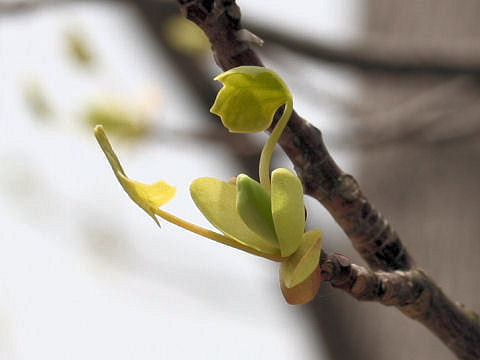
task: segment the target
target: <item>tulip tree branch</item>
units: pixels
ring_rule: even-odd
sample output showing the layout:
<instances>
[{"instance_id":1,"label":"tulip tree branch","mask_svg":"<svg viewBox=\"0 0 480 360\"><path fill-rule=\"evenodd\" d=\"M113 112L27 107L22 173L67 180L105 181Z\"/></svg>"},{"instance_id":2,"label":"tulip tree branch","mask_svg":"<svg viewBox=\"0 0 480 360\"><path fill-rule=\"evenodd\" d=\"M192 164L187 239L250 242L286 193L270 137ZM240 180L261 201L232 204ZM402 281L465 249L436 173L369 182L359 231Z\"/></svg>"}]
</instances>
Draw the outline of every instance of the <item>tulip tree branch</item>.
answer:
<instances>
[{"instance_id":1,"label":"tulip tree branch","mask_svg":"<svg viewBox=\"0 0 480 360\"><path fill-rule=\"evenodd\" d=\"M367 268L351 263L350 259L343 255L337 253L330 255L323 250L321 254L320 264L321 272L323 281L329 281L332 286L341 289L360 301L372 301L379 302L385 305L403 307L406 314L413 318L416 314L425 313L421 306L427 306L425 293L429 288L432 283L421 269L417 268L410 270L399 270L387 272L383 271L373 271Z\"/></svg>"},{"instance_id":2,"label":"tulip tree branch","mask_svg":"<svg viewBox=\"0 0 480 360\"><path fill-rule=\"evenodd\" d=\"M410 270L382 271L373 271L364 267L352 264L348 258L339 254L329 255L322 251L320 263L322 281L329 281L332 286L341 289L360 301L375 301L387 306L395 306L407 316L420 322L433 332L462 359L478 359L480 352L480 333L476 329L480 328L480 318L476 313L466 308L462 304L452 302L422 269L416 268ZM461 343L470 343L470 348L464 348ZM446 331L437 331L444 328Z\"/></svg>"},{"instance_id":3,"label":"tulip tree branch","mask_svg":"<svg viewBox=\"0 0 480 360\"><path fill-rule=\"evenodd\" d=\"M322 139L321 132L294 112L279 142L293 163L298 175L303 183L305 192L322 203L349 237L354 246L372 270L350 264L349 260L337 254L329 256L322 252L321 265L323 279L340 288L360 300L369 300L396 306L406 315L421 322L443 341L461 359L480 359L480 323L476 314L447 298L438 286L420 269L416 267L412 258L389 223L373 206L362 193L355 179L341 170L328 152ZM185 16L202 28L210 40L214 57L218 65L224 70L243 65L262 66L262 62L251 48L240 22L240 11L234 0L177 0Z\"/></svg>"}]
</instances>

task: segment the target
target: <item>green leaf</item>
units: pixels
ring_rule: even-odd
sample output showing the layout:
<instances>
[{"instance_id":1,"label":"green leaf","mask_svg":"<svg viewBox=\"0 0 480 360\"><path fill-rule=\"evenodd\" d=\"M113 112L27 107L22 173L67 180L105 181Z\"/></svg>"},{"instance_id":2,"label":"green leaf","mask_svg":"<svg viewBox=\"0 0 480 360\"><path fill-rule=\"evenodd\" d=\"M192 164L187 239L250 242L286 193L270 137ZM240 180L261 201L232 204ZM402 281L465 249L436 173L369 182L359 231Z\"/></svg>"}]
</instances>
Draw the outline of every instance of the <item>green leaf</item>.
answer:
<instances>
[{"instance_id":1,"label":"green leaf","mask_svg":"<svg viewBox=\"0 0 480 360\"><path fill-rule=\"evenodd\" d=\"M245 133L263 131L270 127L275 113L277 109L288 101L291 97L290 91L280 77L273 71L262 67L252 66L241 66L232 69L214 78L225 85L219 92L215 101L210 111L220 116L223 124L231 132Z\"/></svg>"},{"instance_id":2,"label":"green leaf","mask_svg":"<svg viewBox=\"0 0 480 360\"><path fill-rule=\"evenodd\" d=\"M305 228L305 213L303 199L303 188L301 183L297 176L289 170L284 168L280 168L272 171L271 190L272 214L277 237L279 241L282 257L286 257L294 253L298 247Z\"/></svg>"},{"instance_id":3,"label":"green leaf","mask_svg":"<svg viewBox=\"0 0 480 360\"><path fill-rule=\"evenodd\" d=\"M271 209L271 201L270 194L256 181L244 174L240 174L237 178L236 185L236 208L238 213L248 227L269 242L278 247L278 242L274 226Z\"/></svg>"},{"instance_id":4,"label":"green leaf","mask_svg":"<svg viewBox=\"0 0 480 360\"><path fill-rule=\"evenodd\" d=\"M281 278L284 284L287 288L291 288L299 284L309 277L319 264L320 253L321 251L322 231L317 229L309 231L303 234L300 246L296 252L281 264Z\"/></svg>"},{"instance_id":5,"label":"green leaf","mask_svg":"<svg viewBox=\"0 0 480 360\"><path fill-rule=\"evenodd\" d=\"M236 189L235 185L213 178L204 177L194 180L190 186L190 190L192 198L198 208L209 221L214 226L228 236L242 244L264 253L279 255L279 249L271 244L248 228L239 215L236 210Z\"/></svg>"},{"instance_id":6,"label":"green leaf","mask_svg":"<svg viewBox=\"0 0 480 360\"><path fill-rule=\"evenodd\" d=\"M129 179L126 175L120 163L118 158L112 148L104 131L103 126L97 125L94 131L97 140L108 160L116 177L125 191L134 202L150 215L157 224L160 225L157 218L155 216L155 209L171 200L174 196L176 192L176 188L170 185L164 181L160 181L150 185L145 184Z\"/></svg>"}]
</instances>

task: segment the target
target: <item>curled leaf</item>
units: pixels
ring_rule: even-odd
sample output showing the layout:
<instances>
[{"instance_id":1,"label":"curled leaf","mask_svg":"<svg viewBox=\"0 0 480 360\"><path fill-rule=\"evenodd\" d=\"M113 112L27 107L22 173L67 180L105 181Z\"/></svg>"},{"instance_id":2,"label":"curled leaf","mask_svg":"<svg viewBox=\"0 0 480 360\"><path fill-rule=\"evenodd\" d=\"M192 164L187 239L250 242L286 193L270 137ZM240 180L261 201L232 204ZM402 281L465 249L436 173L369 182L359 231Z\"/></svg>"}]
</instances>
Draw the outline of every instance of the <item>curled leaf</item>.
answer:
<instances>
[{"instance_id":1,"label":"curled leaf","mask_svg":"<svg viewBox=\"0 0 480 360\"><path fill-rule=\"evenodd\" d=\"M320 230L312 230L307 232L303 235L301 243L297 251L281 264L281 275L282 283L288 288L294 287L308 278L318 265L321 251L322 231Z\"/></svg>"},{"instance_id":2,"label":"curled leaf","mask_svg":"<svg viewBox=\"0 0 480 360\"><path fill-rule=\"evenodd\" d=\"M223 83L224 87L220 90L214 103L210 111L220 116L224 126L228 128L230 132L237 132L241 133L256 132L266 130L271 124L276 110L290 99L291 95L289 90L281 78L273 71L262 67L254 66L239 66L219 75L214 79Z\"/></svg>"},{"instance_id":3,"label":"curled leaf","mask_svg":"<svg viewBox=\"0 0 480 360\"><path fill-rule=\"evenodd\" d=\"M240 243L267 254L272 254L279 255L279 249L252 231L243 221L237 212L236 207L236 189L235 185L213 178L204 177L194 180L190 187L191 196L196 205L211 224L228 236L234 239Z\"/></svg>"},{"instance_id":4,"label":"curled leaf","mask_svg":"<svg viewBox=\"0 0 480 360\"><path fill-rule=\"evenodd\" d=\"M274 226L271 209L271 201L270 194L256 181L244 174L240 174L237 178L236 185L236 208L239 215L248 227L262 237L277 247L278 247L278 242Z\"/></svg>"},{"instance_id":5,"label":"curled leaf","mask_svg":"<svg viewBox=\"0 0 480 360\"><path fill-rule=\"evenodd\" d=\"M283 257L289 256L297 250L303 235L305 226L305 222L303 196L303 188L301 183L297 176L289 170L284 168L280 168L272 171L271 190L271 194L272 214L275 228L280 247L281 253Z\"/></svg>"},{"instance_id":6,"label":"curled leaf","mask_svg":"<svg viewBox=\"0 0 480 360\"><path fill-rule=\"evenodd\" d=\"M321 283L321 271L319 266L317 266L307 279L295 286L288 289L281 280L281 290L284 297L287 302L292 305L300 305L305 304L309 302L314 298L318 291Z\"/></svg>"},{"instance_id":7,"label":"curled leaf","mask_svg":"<svg viewBox=\"0 0 480 360\"><path fill-rule=\"evenodd\" d=\"M96 125L94 132L96 138L107 158L116 177L125 191L133 201L151 216L159 226L158 220L155 216L155 209L171 200L174 196L176 191L175 187L171 186L164 181L159 181L150 185L145 184L129 179L125 173L106 135L102 125Z\"/></svg>"}]
</instances>

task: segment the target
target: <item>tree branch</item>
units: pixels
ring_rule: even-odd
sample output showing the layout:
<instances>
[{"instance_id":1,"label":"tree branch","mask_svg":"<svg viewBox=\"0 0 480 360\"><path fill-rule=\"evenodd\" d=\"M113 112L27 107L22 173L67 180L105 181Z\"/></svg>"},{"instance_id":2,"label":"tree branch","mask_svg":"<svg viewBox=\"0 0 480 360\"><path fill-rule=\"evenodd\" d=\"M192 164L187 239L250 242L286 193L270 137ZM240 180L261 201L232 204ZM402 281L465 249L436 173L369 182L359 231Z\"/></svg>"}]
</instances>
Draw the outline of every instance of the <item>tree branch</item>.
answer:
<instances>
[{"instance_id":1,"label":"tree branch","mask_svg":"<svg viewBox=\"0 0 480 360\"><path fill-rule=\"evenodd\" d=\"M322 281L329 281L333 287L339 288L360 301L375 301L387 306L395 306L407 316L419 321L427 327L443 341L460 359L478 359L480 355L480 319L478 315L461 304L452 302L423 270L419 268L404 271L398 270L392 272L374 271L351 263L348 258L340 254L329 255L322 250L320 264ZM465 344L470 344L466 348Z\"/></svg>"},{"instance_id":2,"label":"tree branch","mask_svg":"<svg viewBox=\"0 0 480 360\"><path fill-rule=\"evenodd\" d=\"M414 267L414 261L400 241L398 235L378 211L373 207L362 193L355 179L341 170L330 155L324 145L320 131L293 112L279 143L292 161L298 174L304 185L305 192L321 202L325 206L352 241L354 246L371 268L385 270L377 273L350 264L342 257L334 256L327 260L323 254L321 266L325 279L362 300L375 300L390 305L395 305L408 316L421 322L433 332L459 357L465 359L480 359L480 326L477 315L460 305L449 300L435 283L421 270ZM225 70L242 65L253 65L262 66L261 61L245 41L240 40L237 36L237 31L241 29L239 9L234 0L178 0L184 15L202 28L210 40L216 63Z\"/></svg>"}]
</instances>

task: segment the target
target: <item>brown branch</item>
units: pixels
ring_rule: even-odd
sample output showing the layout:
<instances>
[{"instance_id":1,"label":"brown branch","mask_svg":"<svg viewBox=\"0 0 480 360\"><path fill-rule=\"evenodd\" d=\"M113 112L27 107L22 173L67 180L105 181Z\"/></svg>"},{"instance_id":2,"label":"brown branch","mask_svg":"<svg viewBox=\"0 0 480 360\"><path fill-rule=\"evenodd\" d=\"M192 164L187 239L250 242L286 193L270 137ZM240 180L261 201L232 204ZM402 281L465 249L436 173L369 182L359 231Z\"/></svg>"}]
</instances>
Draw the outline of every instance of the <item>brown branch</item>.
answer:
<instances>
[{"instance_id":1,"label":"brown branch","mask_svg":"<svg viewBox=\"0 0 480 360\"><path fill-rule=\"evenodd\" d=\"M280 144L292 161L299 176L303 181L305 192L320 201L327 209L350 238L353 244L372 269L381 269L389 272L368 272L343 260L338 261L340 272L333 261L324 261L322 267L326 279L328 274L335 274L329 281L345 290L362 289L362 282L366 289L377 289L373 292L361 291L362 298L369 299L381 298L383 303L387 302L397 306L407 315L421 322L433 332L458 356L465 359L480 359L480 326L477 316L469 310L449 300L435 283L426 276L424 272L414 267L414 262L400 241L397 234L383 217L367 200L353 177L341 171L326 149L319 130L294 113L291 118L280 140ZM239 9L234 0L178 0L184 15L202 28L210 40L216 62L223 70L242 65L253 65L262 66L261 61L247 44L236 37L237 31L241 29ZM390 289L387 296L383 291ZM402 276L409 275L406 281Z\"/></svg>"},{"instance_id":2,"label":"brown branch","mask_svg":"<svg viewBox=\"0 0 480 360\"><path fill-rule=\"evenodd\" d=\"M305 193L320 201L330 213L348 236L356 249L371 268L385 270L408 269L413 267L413 260L401 242L397 234L383 216L373 207L362 193L355 179L341 170L327 151L319 130L301 118L295 113L290 120L280 140L280 144L294 164L296 170L304 185Z\"/></svg>"},{"instance_id":3,"label":"brown branch","mask_svg":"<svg viewBox=\"0 0 480 360\"><path fill-rule=\"evenodd\" d=\"M320 263L322 280L330 282L332 286L343 290L358 300L379 302L385 305L399 307L416 304L420 307L419 302L426 287L426 279L423 272L417 268L405 271L397 270L393 272L377 271L373 271L367 268L357 265L351 263L350 259L343 255L337 253L330 255L322 250Z\"/></svg>"},{"instance_id":4,"label":"brown branch","mask_svg":"<svg viewBox=\"0 0 480 360\"><path fill-rule=\"evenodd\" d=\"M475 313L467 309L461 304L452 302L425 272L419 268L403 271L399 270L391 272L379 271L375 272L364 267L352 264L348 258L340 254L329 255L322 251L320 264L322 280L330 282L333 287L339 288L360 301L375 301L387 306L395 306L407 316L421 322L434 333L461 359L480 359L480 317Z\"/></svg>"},{"instance_id":5,"label":"brown branch","mask_svg":"<svg viewBox=\"0 0 480 360\"><path fill-rule=\"evenodd\" d=\"M363 70L379 70L404 73L409 72L417 72L443 74L480 74L480 49L477 38L458 40L447 47L445 42L434 42L409 38L404 40L397 38L390 38L382 36L368 35L366 40L350 45L333 46L319 41L313 41L298 37L283 31L250 23L245 26L267 42L274 43L297 53L319 60L351 66Z\"/></svg>"}]
</instances>

